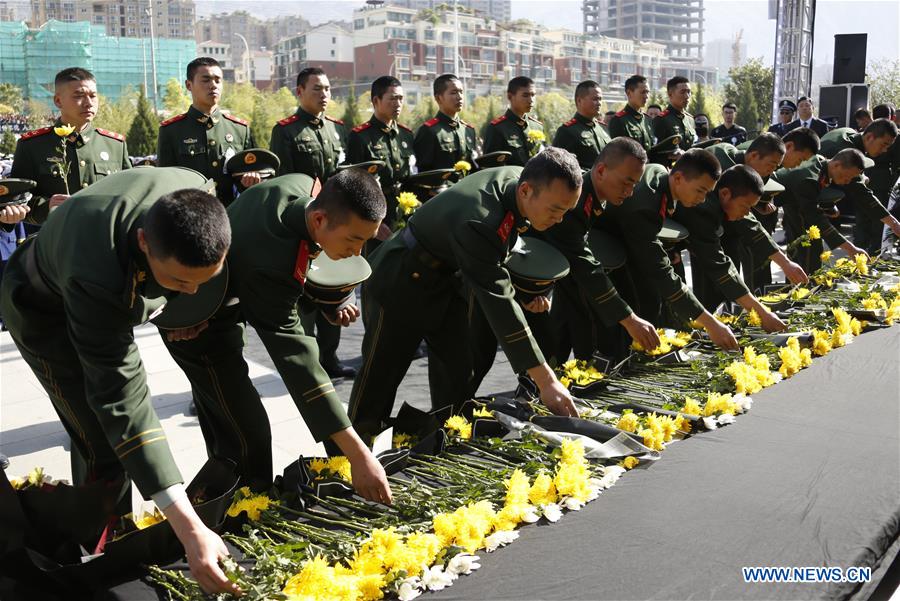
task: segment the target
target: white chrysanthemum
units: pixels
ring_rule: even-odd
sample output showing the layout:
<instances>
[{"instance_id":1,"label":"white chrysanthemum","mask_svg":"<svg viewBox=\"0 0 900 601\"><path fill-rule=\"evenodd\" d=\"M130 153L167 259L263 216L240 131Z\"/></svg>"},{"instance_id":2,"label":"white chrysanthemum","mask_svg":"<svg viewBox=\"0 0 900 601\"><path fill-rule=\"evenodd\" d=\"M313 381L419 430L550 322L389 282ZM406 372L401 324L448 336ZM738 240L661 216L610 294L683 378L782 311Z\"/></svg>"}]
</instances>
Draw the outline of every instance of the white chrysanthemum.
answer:
<instances>
[{"instance_id":1,"label":"white chrysanthemum","mask_svg":"<svg viewBox=\"0 0 900 601\"><path fill-rule=\"evenodd\" d=\"M478 556L462 553L453 557L449 562L447 567L447 571L453 574L469 574L473 571L478 569L482 566L478 562L480 558Z\"/></svg>"},{"instance_id":2,"label":"white chrysanthemum","mask_svg":"<svg viewBox=\"0 0 900 601\"><path fill-rule=\"evenodd\" d=\"M498 548L506 545L514 541L519 537L519 533L516 531L498 531L484 539L485 549L488 552L493 552Z\"/></svg>"}]
</instances>

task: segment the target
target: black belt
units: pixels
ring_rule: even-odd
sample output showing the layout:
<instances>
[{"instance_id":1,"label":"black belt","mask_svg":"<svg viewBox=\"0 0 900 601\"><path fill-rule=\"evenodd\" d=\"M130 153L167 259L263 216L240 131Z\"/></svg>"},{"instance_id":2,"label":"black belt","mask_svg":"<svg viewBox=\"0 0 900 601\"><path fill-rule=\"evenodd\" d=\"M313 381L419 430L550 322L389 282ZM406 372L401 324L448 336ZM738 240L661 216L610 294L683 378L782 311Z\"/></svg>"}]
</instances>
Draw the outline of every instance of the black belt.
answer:
<instances>
[{"instance_id":1,"label":"black belt","mask_svg":"<svg viewBox=\"0 0 900 601\"><path fill-rule=\"evenodd\" d=\"M444 271L451 272L451 270L439 259L425 249L418 241L408 225L402 229L399 235L403 243L423 266L436 271Z\"/></svg>"}]
</instances>

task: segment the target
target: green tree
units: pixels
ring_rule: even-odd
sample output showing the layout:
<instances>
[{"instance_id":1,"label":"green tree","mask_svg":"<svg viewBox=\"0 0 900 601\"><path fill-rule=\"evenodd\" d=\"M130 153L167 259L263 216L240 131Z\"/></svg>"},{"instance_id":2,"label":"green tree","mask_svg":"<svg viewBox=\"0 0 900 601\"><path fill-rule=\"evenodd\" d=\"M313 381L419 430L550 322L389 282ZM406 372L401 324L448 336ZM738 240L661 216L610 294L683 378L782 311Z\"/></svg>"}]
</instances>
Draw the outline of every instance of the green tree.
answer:
<instances>
[{"instance_id":1,"label":"green tree","mask_svg":"<svg viewBox=\"0 0 900 601\"><path fill-rule=\"evenodd\" d=\"M703 113L708 115L707 108L705 105L706 98L703 84L698 82L692 86L692 94L691 99L687 108L687 112L693 115L697 115L699 113Z\"/></svg>"},{"instance_id":2,"label":"green tree","mask_svg":"<svg viewBox=\"0 0 900 601\"><path fill-rule=\"evenodd\" d=\"M274 123L269 117L266 107L266 98L267 94L261 94L256 98L252 112L250 116L250 127L251 135L257 147L264 148L268 148L271 139L272 127Z\"/></svg>"},{"instance_id":3,"label":"green tree","mask_svg":"<svg viewBox=\"0 0 900 601\"><path fill-rule=\"evenodd\" d=\"M734 102L738 107L737 120L738 124L744 127L750 132L759 132L758 122L768 123L771 112L774 90L774 73L773 68L764 65L761 58L754 58L740 66L731 68L729 72L730 81L725 85L724 92L726 100Z\"/></svg>"},{"instance_id":4,"label":"green tree","mask_svg":"<svg viewBox=\"0 0 900 601\"><path fill-rule=\"evenodd\" d=\"M146 96L142 85L137 101L137 109L128 132L127 139L130 153L134 156L147 156L156 153L159 125L158 120Z\"/></svg>"},{"instance_id":5,"label":"green tree","mask_svg":"<svg viewBox=\"0 0 900 601\"><path fill-rule=\"evenodd\" d=\"M21 89L13 84L9 83L0 83L0 104L10 106L13 112L20 112L23 108L25 104L23 94Z\"/></svg>"},{"instance_id":6,"label":"green tree","mask_svg":"<svg viewBox=\"0 0 900 601\"><path fill-rule=\"evenodd\" d=\"M896 107L900 107L900 58L882 62L875 62L869 66L870 73L867 74L867 81L870 85L870 106L886 103L891 103Z\"/></svg>"},{"instance_id":7,"label":"green tree","mask_svg":"<svg viewBox=\"0 0 900 601\"><path fill-rule=\"evenodd\" d=\"M668 97L665 88L661 88L657 90L652 90L649 96L648 101L648 106L655 104L659 106L663 109L665 109L668 103Z\"/></svg>"},{"instance_id":8,"label":"green tree","mask_svg":"<svg viewBox=\"0 0 900 601\"><path fill-rule=\"evenodd\" d=\"M5 154L12 154L15 152L16 144L16 139L14 135L11 130L6 130L3 134L2 138L0 138L0 155Z\"/></svg>"},{"instance_id":9,"label":"green tree","mask_svg":"<svg viewBox=\"0 0 900 601\"><path fill-rule=\"evenodd\" d=\"M25 110L28 127L33 129L45 126L49 124L48 118L53 114L53 109L46 103L42 101L33 99L28 99L25 104Z\"/></svg>"},{"instance_id":10,"label":"green tree","mask_svg":"<svg viewBox=\"0 0 900 601\"><path fill-rule=\"evenodd\" d=\"M438 112L438 106L433 96L427 96L420 101L413 109L412 111L407 113L406 117L407 121L406 125L415 131L426 121L432 118Z\"/></svg>"},{"instance_id":11,"label":"green tree","mask_svg":"<svg viewBox=\"0 0 900 601\"><path fill-rule=\"evenodd\" d=\"M186 112L190 106L192 101L190 94L179 80L173 77L168 80L165 85L165 90L163 98L163 107L167 116L176 115Z\"/></svg>"},{"instance_id":12,"label":"green tree","mask_svg":"<svg viewBox=\"0 0 900 601\"><path fill-rule=\"evenodd\" d=\"M351 85L350 90L347 94L347 101L344 113L341 119L347 127L355 127L358 123L362 123L362 116L359 111L360 101L356 94L356 86Z\"/></svg>"},{"instance_id":13,"label":"green tree","mask_svg":"<svg viewBox=\"0 0 900 601\"><path fill-rule=\"evenodd\" d=\"M544 132L549 143L559 126L566 121L570 119L575 110L574 101L556 92L549 92L551 93L542 94L537 97L534 111L536 118L543 123Z\"/></svg>"},{"instance_id":14,"label":"green tree","mask_svg":"<svg viewBox=\"0 0 900 601\"><path fill-rule=\"evenodd\" d=\"M129 88L120 97L117 101L111 102L105 97L100 96L98 111L95 120L96 124L100 127L124 134L128 132L133 121L138 100L138 93ZM129 152L131 143L129 139Z\"/></svg>"},{"instance_id":15,"label":"green tree","mask_svg":"<svg viewBox=\"0 0 900 601\"><path fill-rule=\"evenodd\" d=\"M238 84L232 84L226 83L220 101L221 107L230 113L241 118L246 118L252 114L256 100L262 93L251 84L246 82Z\"/></svg>"}]
</instances>

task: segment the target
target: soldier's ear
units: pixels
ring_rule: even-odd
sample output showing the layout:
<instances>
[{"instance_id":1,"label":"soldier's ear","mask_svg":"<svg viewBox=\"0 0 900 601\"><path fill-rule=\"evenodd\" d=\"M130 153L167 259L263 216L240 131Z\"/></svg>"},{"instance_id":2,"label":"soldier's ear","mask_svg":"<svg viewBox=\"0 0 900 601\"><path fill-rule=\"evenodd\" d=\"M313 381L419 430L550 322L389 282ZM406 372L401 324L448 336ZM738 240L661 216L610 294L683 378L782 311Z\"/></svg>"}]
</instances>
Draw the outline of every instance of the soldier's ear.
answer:
<instances>
[{"instance_id":1,"label":"soldier's ear","mask_svg":"<svg viewBox=\"0 0 900 601\"><path fill-rule=\"evenodd\" d=\"M139 248L144 254L149 254L149 249L143 228L138 228L137 233L137 240Z\"/></svg>"}]
</instances>

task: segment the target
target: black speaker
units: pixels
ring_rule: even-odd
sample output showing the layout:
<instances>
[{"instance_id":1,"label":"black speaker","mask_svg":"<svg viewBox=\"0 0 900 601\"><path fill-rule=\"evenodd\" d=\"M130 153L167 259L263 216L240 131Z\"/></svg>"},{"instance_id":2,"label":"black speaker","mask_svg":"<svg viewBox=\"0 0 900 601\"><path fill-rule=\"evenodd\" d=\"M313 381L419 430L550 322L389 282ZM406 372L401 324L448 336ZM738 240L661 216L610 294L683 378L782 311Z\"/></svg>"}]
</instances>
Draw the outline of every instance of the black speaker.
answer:
<instances>
[{"instance_id":1,"label":"black speaker","mask_svg":"<svg viewBox=\"0 0 900 601\"><path fill-rule=\"evenodd\" d=\"M867 40L867 34L841 34L835 35L835 55L833 71L833 84L858 83L865 83L865 75Z\"/></svg>"},{"instance_id":2,"label":"black speaker","mask_svg":"<svg viewBox=\"0 0 900 601\"><path fill-rule=\"evenodd\" d=\"M821 86L820 89L818 111L819 118L828 121L835 121L838 127L856 127L855 122L851 122L853 112L860 108L867 108L869 89L868 84L841 84L843 85Z\"/></svg>"}]
</instances>

